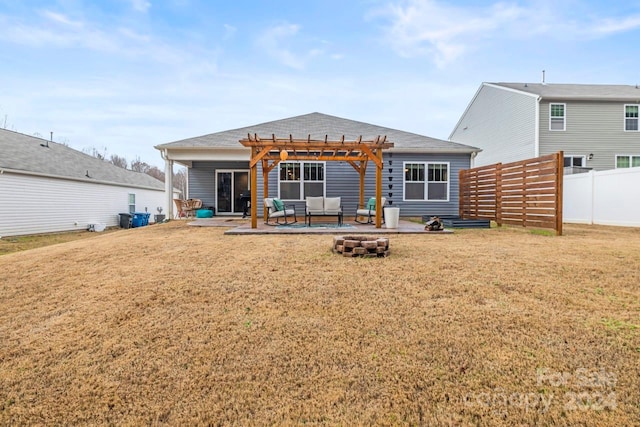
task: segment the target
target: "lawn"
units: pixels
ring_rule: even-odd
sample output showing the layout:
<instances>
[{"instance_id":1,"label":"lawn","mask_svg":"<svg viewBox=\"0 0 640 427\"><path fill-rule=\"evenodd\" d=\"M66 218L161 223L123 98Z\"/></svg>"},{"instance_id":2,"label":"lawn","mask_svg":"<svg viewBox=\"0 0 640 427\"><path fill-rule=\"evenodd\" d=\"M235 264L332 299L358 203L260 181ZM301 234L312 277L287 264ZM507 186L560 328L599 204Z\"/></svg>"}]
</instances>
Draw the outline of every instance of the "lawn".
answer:
<instances>
[{"instance_id":1,"label":"lawn","mask_svg":"<svg viewBox=\"0 0 640 427\"><path fill-rule=\"evenodd\" d=\"M0 424L144 424L481 425L638 425L640 411L640 229L567 225L562 238L511 228L457 231L452 235L391 235L391 256L371 259L345 258L331 253L331 235L225 236L221 228L194 228L175 221L165 224L119 231L0 256Z\"/></svg>"}]
</instances>

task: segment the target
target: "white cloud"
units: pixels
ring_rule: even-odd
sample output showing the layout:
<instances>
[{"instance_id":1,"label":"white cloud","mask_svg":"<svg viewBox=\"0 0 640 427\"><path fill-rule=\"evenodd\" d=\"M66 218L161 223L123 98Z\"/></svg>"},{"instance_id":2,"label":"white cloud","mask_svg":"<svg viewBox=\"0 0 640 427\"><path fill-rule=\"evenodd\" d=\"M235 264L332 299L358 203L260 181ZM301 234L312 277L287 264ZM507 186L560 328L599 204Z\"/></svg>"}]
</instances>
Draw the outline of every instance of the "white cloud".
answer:
<instances>
[{"instance_id":1,"label":"white cloud","mask_svg":"<svg viewBox=\"0 0 640 427\"><path fill-rule=\"evenodd\" d=\"M602 14L602 10L584 14L575 14L573 8L578 6L571 3L564 3L537 1L526 3L514 1L510 2L497 2L484 7L462 6L453 6L449 3L439 0L399 0L369 13L368 19L382 19L384 23L384 42L392 47L398 55L405 57L428 56L438 67L443 68L478 46L483 39L512 39L523 40L546 37L563 41L593 39L640 28L640 15L625 16L621 18L610 17L592 18Z\"/></svg>"},{"instance_id":2,"label":"white cloud","mask_svg":"<svg viewBox=\"0 0 640 427\"><path fill-rule=\"evenodd\" d=\"M260 35L256 42L257 46L270 56L285 66L297 70L301 70L305 69L308 63L315 58L321 57L327 54L327 46L329 42L315 38L307 38L300 35L301 26L294 24L285 23L269 28Z\"/></svg>"},{"instance_id":3,"label":"white cloud","mask_svg":"<svg viewBox=\"0 0 640 427\"><path fill-rule=\"evenodd\" d=\"M225 33L223 37L225 40L228 39L232 38L236 33L237 32L237 28L235 26L228 24L224 24L223 26L225 30Z\"/></svg>"},{"instance_id":4,"label":"white cloud","mask_svg":"<svg viewBox=\"0 0 640 427\"><path fill-rule=\"evenodd\" d=\"M275 58L285 66L299 70L304 68L305 63L301 56L293 53L288 45L292 37L296 35L300 29L300 25L290 24L281 24L266 30L260 37L258 41L258 45L265 50L267 54Z\"/></svg>"},{"instance_id":5,"label":"white cloud","mask_svg":"<svg viewBox=\"0 0 640 427\"><path fill-rule=\"evenodd\" d=\"M146 13L151 6L151 3L147 0L131 0L131 5L133 8L135 10L142 13Z\"/></svg>"},{"instance_id":6,"label":"white cloud","mask_svg":"<svg viewBox=\"0 0 640 427\"><path fill-rule=\"evenodd\" d=\"M604 19L594 25L592 29L594 34L602 35L606 35L634 30L640 28L640 14L620 19Z\"/></svg>"},{"instance_id":7,"label":"white cloud","mask_svg":"<svg viewBox=\"0 0 640 427\"><path fill-rule=\"evenodd\" d=\"M75 21L63 14L47 10L44 10L40 12L42 15L51 21L67 26L76 27L82 27L83 23L80 21Z\"/></svg>"},{"instance_id":8,"label":"white cloud","mask_svg":"<svg viewBox=\"0 0 640 427\"><path fill-rule=\"evenodd\" d=\"M124 27L118 28L118 32L124 36L137 42L143 43L147 43L151 41L151 37L150 36L141 34L132 29Z\"/></svg>"},{"instance_id":9,"label":"white cloud","mask_svg":"<svg viewBox=\"0 0 640 427\"><path fill-rule=\"evenodd\" d=\"M7 41L14 44L37 47L60 48L77 47L127 58L146 59L165 64L178 66L189 60L191 53L172 41L139 32L129 27L116 27L116 31L97 22L73 20L62 14L45 10L39 13L44 19L31 21L27 23L20 20L6 18L0 15L0 41ZM210 58L216 56L217 52L207 51L202 51L197 54L203 54Z\"/></svg>"},{"instance_id":10,"label":"white cloud","mask_svg":"<svg viewBox=\"0 0 640 427\"><path fill-rule=\"evenodd\" d=\"M385 8L372 12L371 17L383 17L390 21L386 36L387 40L399 55L407 57L426 55L430 56L437 65L442 67L456 59L468 50L473 41L479 38L487 37L498 29L520 18L525 11L521 8L515 5L499 3L485 9L452 6L431 0L411 0L400 3L390 4Z\"/></svg>"}]
</instances>

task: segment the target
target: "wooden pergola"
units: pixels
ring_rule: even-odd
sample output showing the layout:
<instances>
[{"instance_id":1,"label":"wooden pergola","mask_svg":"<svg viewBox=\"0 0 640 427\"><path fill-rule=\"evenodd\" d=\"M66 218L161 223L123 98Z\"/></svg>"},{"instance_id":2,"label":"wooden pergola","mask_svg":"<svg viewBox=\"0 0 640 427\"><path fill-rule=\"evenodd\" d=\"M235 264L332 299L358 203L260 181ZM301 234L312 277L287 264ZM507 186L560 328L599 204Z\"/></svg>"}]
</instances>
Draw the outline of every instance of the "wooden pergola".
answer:
<instances>
[{"instance_id":1,"label":"wooden pergola","mask_svg":"<svg viewBox=\"0 0 640 427\"><path fill-rule=\"evenodd\" d=\"M381 205L382 189L383 149L393 148L394 144L387 141L386 136L378 136L372 140L363 140L361 136L354 140L345 140L344 134L340 140L328 140L327 136L322 140L312 140L310 135L305 139L295 139L290 134L288 138L277 138L274 133L268 138L261 138L256 134L248 134L248 138L239 141L242 145L251 149L250 167L251 187L251 227L257 229L257 164L262 161L264 199L268 197L268 174L282 161L291 160L300 161L304 160L319 161L344 161L351 165L359 174L359 203L364 205L364 180L368 161L371 160L376 166L376 228L381 228L382 209Z\"/></svg>"}]
</instances>

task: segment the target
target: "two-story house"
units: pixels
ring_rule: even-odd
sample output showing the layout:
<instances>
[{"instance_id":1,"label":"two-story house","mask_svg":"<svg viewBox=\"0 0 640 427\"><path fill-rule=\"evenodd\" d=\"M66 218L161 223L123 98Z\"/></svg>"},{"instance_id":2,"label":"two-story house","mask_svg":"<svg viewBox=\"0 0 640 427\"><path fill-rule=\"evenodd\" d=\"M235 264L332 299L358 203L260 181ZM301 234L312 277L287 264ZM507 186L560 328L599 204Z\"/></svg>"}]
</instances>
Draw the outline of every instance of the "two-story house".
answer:
<instances>
[{"instance_id":1,"label":"two-story house","mask_svg":"<svg viewBox=\"0 0 640 427\"><path fill-rule=\"evenodd\" d=\"M599 85L524 83L483 83L478 90L449 137L451 141L481 148L473 164L479 166L500 162L510 162L549 154L563 150L565 157L565 166L569 167L602 170L640 166L640 142L639 121L640 87L628 85Z\"/></svg>"}]
</instances>

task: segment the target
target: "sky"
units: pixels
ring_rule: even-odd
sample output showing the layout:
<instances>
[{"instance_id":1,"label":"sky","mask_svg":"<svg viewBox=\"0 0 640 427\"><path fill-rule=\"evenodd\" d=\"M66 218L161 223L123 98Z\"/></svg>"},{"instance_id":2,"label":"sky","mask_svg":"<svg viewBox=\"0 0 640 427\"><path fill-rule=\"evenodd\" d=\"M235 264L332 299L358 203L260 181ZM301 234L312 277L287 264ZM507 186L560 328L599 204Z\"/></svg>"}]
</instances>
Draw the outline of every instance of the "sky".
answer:
<instances>
[{"instance_id":1,"label":"sky","mask_svg":"<svg viewBox=\"0 0 640 427\"><path fill-rule=\"evenodd\" d=\"M640 84L640 0L617 1L345 0L108 0L60 0L56 1L0 0L0 127L42 137L66 144L77 150L100 152L163 167L164 163L154 145L317 111L446 140L482 82L541 82L543 69L547 83Z\"/></svg>"}]
</instances>

